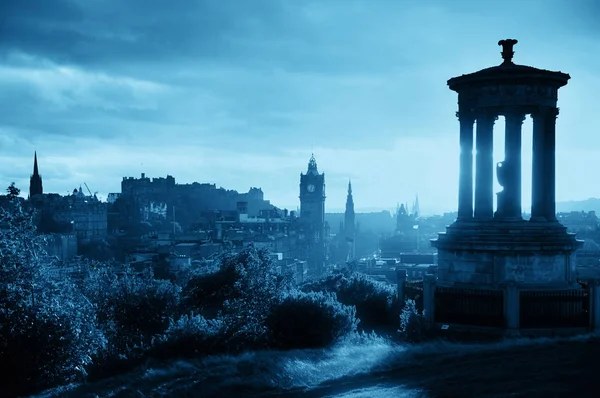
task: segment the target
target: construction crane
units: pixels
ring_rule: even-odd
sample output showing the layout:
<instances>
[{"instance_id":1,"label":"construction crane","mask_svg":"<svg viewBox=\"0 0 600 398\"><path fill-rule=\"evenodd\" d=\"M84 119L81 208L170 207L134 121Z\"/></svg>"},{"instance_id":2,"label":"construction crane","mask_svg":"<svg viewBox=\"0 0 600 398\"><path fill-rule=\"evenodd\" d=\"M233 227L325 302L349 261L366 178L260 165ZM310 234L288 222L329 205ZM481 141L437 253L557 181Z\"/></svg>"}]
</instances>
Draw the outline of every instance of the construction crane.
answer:
<instances>
[{"instance_id":1,"label":"construction crane","mask_svg":"<svg viewBox=\"0 0 600 398\"><path fill-rule=\"evenodd\" d=\"M87 183L84 182L84 184L90 195L91 196L93 196L91 191L88 186Z\"/></svg>"}]
</instances>

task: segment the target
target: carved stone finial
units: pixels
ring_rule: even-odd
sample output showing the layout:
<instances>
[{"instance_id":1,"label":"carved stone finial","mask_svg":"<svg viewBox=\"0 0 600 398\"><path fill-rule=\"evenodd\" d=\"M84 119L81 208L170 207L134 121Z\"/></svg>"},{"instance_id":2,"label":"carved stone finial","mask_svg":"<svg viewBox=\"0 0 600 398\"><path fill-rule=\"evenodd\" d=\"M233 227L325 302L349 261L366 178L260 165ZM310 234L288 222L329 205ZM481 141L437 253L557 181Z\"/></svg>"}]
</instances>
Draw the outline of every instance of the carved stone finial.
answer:
<instances>
[{"instance_id":1,"label":"carved stone finial","mask_svg":"<svg viewBox=\"0 0 600 398\"><path fill-rule=\"evenodd\" d=\"M514 39L506 39L504 40L500 40L498 43L499 46L502 46L503 49L501 53L502 57L504 60L503 64L507 65L508 64L512 64L512 59L514 55L513 46L518 43L518 40Z\"/></svg>"}]
</instances>

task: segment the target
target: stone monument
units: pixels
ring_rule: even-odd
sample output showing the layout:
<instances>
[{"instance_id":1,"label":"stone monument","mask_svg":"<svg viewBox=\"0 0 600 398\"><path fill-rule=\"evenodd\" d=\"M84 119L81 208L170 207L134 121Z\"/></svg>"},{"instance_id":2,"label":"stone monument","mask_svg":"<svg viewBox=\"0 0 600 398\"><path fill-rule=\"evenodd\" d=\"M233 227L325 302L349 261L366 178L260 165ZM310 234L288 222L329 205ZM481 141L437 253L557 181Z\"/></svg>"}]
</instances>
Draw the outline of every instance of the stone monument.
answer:
<instances>
[{"instance_id":1,"label":"stone monument","mask_svg":"<svg viewBox=\"0 0 600 398\"><path fill-rule=\"evenodd\" d=\"M460 124L460 170L457 220L431 243L439 252L437 287L497 290L503 291L505 327L519 328L519 291L551 291L580 290L575 271L575 252L582 244L558 222L555 213L555 122L559 111L557 107L558 89L566 85L570 78L568 74L514 64L512 60L517 39L500 40L503 61L501 65L453 78L448 81L449 88L458 93L458 117ZM532 206L530 220L524 220L522 216L521 191L521 166L522 124L526 115L531 115L533 122ZM505 117L505 137L504 160L495 166L498 181L503 188L497 195L497 210L493 209L493 126L499 115ZM475 182L473 178L474 149L475 149Z\"/></svg>"}]
</instances>

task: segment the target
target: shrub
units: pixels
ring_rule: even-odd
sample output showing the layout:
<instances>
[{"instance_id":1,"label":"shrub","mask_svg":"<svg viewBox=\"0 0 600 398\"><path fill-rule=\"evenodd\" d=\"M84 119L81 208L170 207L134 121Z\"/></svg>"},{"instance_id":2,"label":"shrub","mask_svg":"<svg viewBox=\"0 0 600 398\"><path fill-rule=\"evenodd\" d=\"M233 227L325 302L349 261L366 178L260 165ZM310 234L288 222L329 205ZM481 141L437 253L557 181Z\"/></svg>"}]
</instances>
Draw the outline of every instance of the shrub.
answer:
<instances>
[{"instance_id":1,"label":"shrub","mask_svg":"<svg viewBox=\"0 0 600 398\"><path fill-rule=\"evenodd\" d=\"M222 320L208 320L200 315L191 316L185 315L175 321L171 320L170 325L164 335L157 339L152 349L152 355L160 359L177 358L186 358L214 354L223 352L226 348L222 345L226 327Z\"/></svg>"},{"instance_id":2,"label":"shrub","mask_svg":"<svg viewBox=\"0 0 600 398\"><path fill-rule=\"evenodd\" d=\"M52 263L44 250L45 239L37 234L34 221L35 213L24 209L18 201L14 200L11 204L10 212L0 207L0 283L6 283L20 286L24 290L30 292L35 278Z\"/></svg>"},{"instance_id":3,"label":"shrub","mask_svg":"<svg viewBox=\"0 0 600 398\"><path fill-rule=\"evenodd\" d=\"M196 274L191 276L183 291L184 309L197 311L207 318L214 318L223 307L223 303L228 299L237 295L234 285L238 278L233 267L223 267Z\"/></svg>"},{"instance_id":4,"label":"shrub","mask_svg":"<svg viewBox=\"0 0 600 398\"><path fill-rule=\"evenodd\" d=\"M169 265L165 266L168 276L168 277L164 279L169 279L179 286L189 288L193 286L190 282L194 279L214 273L219 270L219 266L215 265L211 262L205 260L198 263L194 262L191 266ZM185 290L184 288L183 295L185 297L186 288Z\"/></svg>"},{"instance_id":5,"label":"shrub","mask_svg":"<svg viewBox=\"0 0 600 398\"><path fill-rule=\"evenodd\" d=\"M278 274L275 267L266 250L250 245L238 254L226 254L221 259L219 269L214 272L193 277L186 288L185 298L188 310L198 311L207 318L213 318L220 314L227 327L227 334L230 346L237 350L241 344L250 347L257 347L265 343L265 320L270 311L272 306L280 301L282 294L290 288L290 278Z\"/></svg>"},{"instance_id":6,"label":"shrub","mask_svg":"<svg viewBox=\"0 0 600 398\"><path fill-rule=\"evenodd\" d=\"M267 318L266 324L269 331L271 347L282 349L319 348L328 346L347 334L355 331L358 323L355 308L341 304L336 299L334 294L318 292L305 293L301 292L290 292L283 298L281 302L275 305Z\"/></svg>"},{"instance_id":7,"label":"shrub","mask_svg":"<svg viewBox=\"0 0 600 398\"><path fill-rule=\"evenodd\" d=\"M88 266L86 283L83 289L85 295L93 303L98 314L99 322L108 340L107 348L97 357L93 372L95 378L111 375L139 363L144 355L144 351L151 346L153 339L163 334L169 326L169 318L176 310L179 300L180 288L167 281L154 279L152 272L148 271L138 274L129 269L118 275L106 265L95 263Z\"/></svg>"},{"instance_id":8,"label":"shrub","mask_svg":"<svg viewBox=\"0 0 600 398\"><path fill-rule=\"evenodd\" d=\"M30 394L57 384L67 383L85 376L85 368L91 361L91 357L106 344L102 334L97 328L94 307L78 291L69 277L56 275L52 270L54 265L43 249L43 239L37 235L33 221L34 213L25 211L17 201L10 213L0 209L0 221L4 227L0 232L0 361L4 370L0 374L3 396Z\"/></svg>"},{"instance_id":9,"label":"shrub","mask_svg":"<svg viewBox=\"0 0 600 398\"><path fill-rule=\"evenodd\" d=\"M118 276L107 275L110 279L108 283L96 287L102 288L102 293L96 297L97 308L102 317L104 324L112 326L112 336L120 340L121 344L136 345L148 345L154 335L163 333L169 327L169 317L177 307L179 299L180 288L167 281L154 279L152 272L148 270L136 275L131 269L126 269L124 273Z\"/></svg>"},{"instance_id":10,"label":"shrub","mask_svg":"<svg viewBox=\"0 0 600 398\"><path fill-rule=\"evenodd\" d=\"M104 347L105 340L96 325L94 308L71 288L69 281L60 283L55 283L53 288L48 282L44 287L44 293L39 295L34 302L21 291L15 291L13 286L8 285L3 288L0 296L0 361L3 365L4 371L0 373L0 382L4 391L12 391L19 394L30 394L44 388L73 381L86 376L85 367L91 363L91 357Z\"/></svg>"},{"instance_id":11,"label":"shrub","mask_svg":"<svg viewBox=\"0 0 600 398\"><path fill-rule=\"evenodd\" d=\"M392 286L372 279L366 275L358 273L351 273L343 270L341 273L330 275L319 281L308 284L303 287L302 291L323 291L336 293L338 301L346 305L356 306L356 316L360 319L359 330L366 331L391 332L397 330L397 321L399 314L399 302L396 296L396 289Z\"/></svg>"},{"instance_id":12,"label":"shrub","mask_svg":"<svg viewBox=\"0 0 600 398\"><path fill-rule=\"evenodd\" d=\"M414 342L421 341L424 336L425 322L424 315L419 313L414 300L408 299L405 304L400 316L400 331L403 335L404 339L410 342Z\"/></svg>"}]
</instances>

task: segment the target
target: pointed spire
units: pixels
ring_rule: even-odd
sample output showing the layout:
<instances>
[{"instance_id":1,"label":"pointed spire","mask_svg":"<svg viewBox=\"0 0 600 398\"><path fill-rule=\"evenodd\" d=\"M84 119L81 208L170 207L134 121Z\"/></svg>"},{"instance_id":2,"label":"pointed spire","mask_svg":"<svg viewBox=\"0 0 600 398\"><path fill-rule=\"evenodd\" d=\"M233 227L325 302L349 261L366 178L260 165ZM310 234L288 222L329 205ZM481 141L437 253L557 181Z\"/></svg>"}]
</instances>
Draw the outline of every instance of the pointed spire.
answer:
<instances>
[{"instance_id":1,"label":"pointed spire","mask_svg":"<svg viewBox=\"0 0 600 398\"><path fill-rule=\"evenodd\" d=\"M345 218L344 227L346 242L353 244L355 236L356 229L355 216L354 203L352 193L351 181L349 179L348 187L348 191L346 203ZM348 251L348 258L354 258L354 254L353 249Z\"/></svg>"},{"instance_id":2,"label":"pointed spire","mask_svg":"<svg viewBox=\"0 0 600 398\"><path fill-rule=\"evenodd\" d=\"M347 198L346 205L346 214L350 214L350 213L354 214L354 204L353 200L352 189L350 180L349 179L348 188Z\"/></svg>"},{"instance_id":3,"label":"pointed spire","mask_svg":"<svg viewBox=\"0 0 600 398\"><path fill-rule=\"evenodd\" d=\"M33 175L37 176L38 175L39 175L37 159L37 151L35 151L34 154L34 164Z\"/></svg>"},{"instance_id":4,"label":"pointed spire","mask_svg":"<svg viewBox=\"0 0 600 398\"><path fill-rule=\"evenodd\" d=\"M33 173L30 177L29 196L30 198L38 195L43 194L43 188L42 179L39 173L38 165L37 160L37 150L34 153L34 162Z\"/></svg>"},{"instance_id":5,"label":"pointed spire","mask_svg":"<svg viewBox=\"0 0 600 398\"><path fill-rule=\"evenodd\" d=\"M415 199L415 201L413 207L413 213L414 217L418 218L420 216L420 212L419 203L418 193L417 192Z\"/></svg>"}]
</instances>

